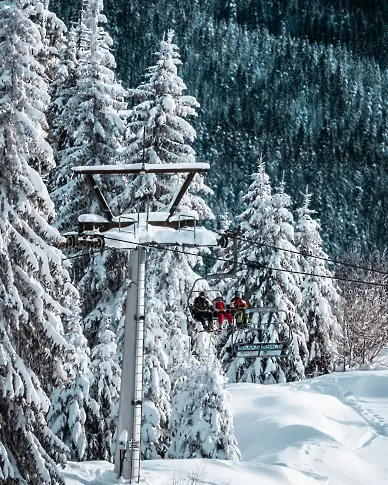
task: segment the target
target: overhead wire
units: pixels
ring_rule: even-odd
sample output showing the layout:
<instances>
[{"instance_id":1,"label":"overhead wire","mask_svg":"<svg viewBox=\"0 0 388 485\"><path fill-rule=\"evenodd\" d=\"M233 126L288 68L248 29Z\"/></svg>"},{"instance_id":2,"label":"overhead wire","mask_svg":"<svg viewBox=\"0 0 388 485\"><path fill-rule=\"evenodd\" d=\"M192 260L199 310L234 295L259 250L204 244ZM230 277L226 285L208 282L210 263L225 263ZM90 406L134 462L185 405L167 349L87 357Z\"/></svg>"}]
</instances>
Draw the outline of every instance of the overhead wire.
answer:
<instances>
[{"instance_id":1,"label":"overhead wire","mask_svg":"<svg viewBox=\"0 0 388 485\"><path fill-rule=\"evenodd\" d=\"M256 266L257 268L269 270L316 277L361 284L380 287L388 288L388 284L379 282L360 280L362 279L355 279L342 277L331 275L325 275L294 270L273 267L260 264L253 261L238 261L240 267L252 267ZM110 237L104 235L105 239L123 243L126 243L132 247L124 248L105 247L103 250L110 249L115 249L119 250L126 249L131 249L135 246L140 247L149 248L187 255L198 256L198 253L190 252L186 250L181 250L174 248L165 247L160 244L152 244L154 245L137 243ZM207 258L216 261L221 261L233 264L234 260L219 257L206 255ZM92 253L87 253L83 255L79 255L78 258L89 254L94 254L102 251L97 251ZM72 258L78 257L76 255Z\"/></svg>"},{"instance_id":2,"label":"overhead wire","mask_svg":"<svg viewBox=\"0 0 388 485\"><path fill-rule=\"evenodd\" d=\"M283 248L273 245L272 245L249 238L244 237L236 235L235 237L239 240L251 243L259 246L266 247L272 249L291 253L328 262L339 265L341 265L369 272L376 273L388 276L388 272L358 265L353 263L337 260L326 257L313 255L313 254L306 252ZM223 233L212 231L219 235L223 235Z\"/></svg>"},{"instance_id":3,"label":"overhead wire","mask_svg":"<svg viewBox=\"0 0 388 485\"><path fill-rule=\"evenodd\" d=\"M388 272L368 267L361 266L356 264L315 255L301 251L294 250L280 247L240 236L233 236L242 241L247 242L255 245L272 249L291 253L332 263L333 264L340 265L372 273L380 274L384 276L388 276ZM63 260L75 259L100 252L103 250L97 250L99 251L90 252L63 258ZM206 258L221 261L231 261L219 258L206 255ZM120 240L103 236L107 239L115 240L119 242L127 242L129 241ZM332 279L342 280L344 278L336 277ZM223 235L223 233L212 231L219 235ZM281 272L286 270L277 269ZM181 251L187 254L191 255L185 251ZM130 243L134 245L139 243ZM271 270L276 268L267 268ZM351 280L355 282L360 280ZM108 249L114 249L113 247ZM343 280L348 281L348 279Z\"/></svg>"},{"instance_id":4,"label":"overhead wire","mask_svg":"<svg viewBox=\"0 0 388 485\"><path fill-rule=\"evenodd\" d=\"M106 247L102 249L97 251L91 251L93 252L88 251L87 253L78 254L73 256L69 256L62 259L62 261L66 260L75 259L83 257L92 255L98 253L100 253L105 250L111 248Z\"/></svg>"}]
</instances>

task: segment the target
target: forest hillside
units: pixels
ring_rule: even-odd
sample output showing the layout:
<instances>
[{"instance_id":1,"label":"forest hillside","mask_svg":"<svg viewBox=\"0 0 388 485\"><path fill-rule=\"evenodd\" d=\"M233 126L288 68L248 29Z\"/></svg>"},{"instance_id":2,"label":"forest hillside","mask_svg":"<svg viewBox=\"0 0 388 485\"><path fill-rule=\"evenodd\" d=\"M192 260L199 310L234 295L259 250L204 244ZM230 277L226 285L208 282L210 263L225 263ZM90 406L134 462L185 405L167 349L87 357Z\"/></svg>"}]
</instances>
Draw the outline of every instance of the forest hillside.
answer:
<instances>
[{"instance_id":1,"label":"forest hillside","mask_svg":"<svg viewBox=\"0 0 388 485\"><path fill-rule=\"evenodd\" d=\"M385 190L388 177L387 161L387 100L388 79L387 38L388 4L383 0L250 0L198 0L190 2L179 0L149 0L146 9L140 0L113 0L105 4L108 29L114 40L114 48L119 76L126 88L133 88L139 84L161 37L169 29L174 28L183 63L182 75L189 89L201 105L195 125L198 135L196 145L198 160L211 163L210 185L214 191L212 206L216 215L227 212L234 218L241 210L241 198L249 185L249 175L254 172L259 155L263 154L271 179L280 181L284 173L287 189L295 205L300 204L307 184L313 194L312 206L317 212L323 228L325 247L331 254L339 254L355 243L365 249L385 246L387 229L384 223L388 205ZM68 26L79 17L81 0L51 0L50 7Z\"/></svg>"}]
</instances>

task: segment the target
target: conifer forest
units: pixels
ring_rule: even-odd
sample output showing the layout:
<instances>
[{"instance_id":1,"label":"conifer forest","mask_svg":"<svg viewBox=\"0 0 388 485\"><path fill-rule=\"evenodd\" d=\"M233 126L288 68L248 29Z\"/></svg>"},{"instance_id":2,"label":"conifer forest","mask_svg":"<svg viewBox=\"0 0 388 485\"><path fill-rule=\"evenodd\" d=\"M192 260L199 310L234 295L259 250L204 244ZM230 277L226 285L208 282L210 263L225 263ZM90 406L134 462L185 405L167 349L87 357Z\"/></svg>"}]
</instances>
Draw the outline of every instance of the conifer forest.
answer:
<instances>
[{"instance_id":1,"label":"conifer forest","mask_svg":"<svg viewBox=\"0 0 388 485\"><path fill-rule=\"evenodd\" d=\"M141 424L141 459L204 457L240 461L241 455L234 432L233 412L226 383L248 382L266 384L291 382L371 364L388 344L387 300L388 268L386 248L388 237L388 2L382 0L4 0L0 0L0 483L24 485L64 484L60 469L68 461L115 460L127 305L129 251L117 242L96 249L64 246L63 234L74 235L79 222L92 221L101 227L107 212L85 178L74 175L74 167L178 164L182 167L209 164L209 175L195 174L176 211L191 218L225 244L180 245L152 244L147 248ZM95 178L114 216L133 215L140 226L140 217L168 213L185 178L181 173L141 173ZM208 325L193 313L193 300L202 290L211 303L220 294L228 304L238 292L250 307L273 310L253 313L245 323L213 321ZM282 343L282 359L272 356L256 359L235 354L236 347Z\"/></svg>"}]
</instances>

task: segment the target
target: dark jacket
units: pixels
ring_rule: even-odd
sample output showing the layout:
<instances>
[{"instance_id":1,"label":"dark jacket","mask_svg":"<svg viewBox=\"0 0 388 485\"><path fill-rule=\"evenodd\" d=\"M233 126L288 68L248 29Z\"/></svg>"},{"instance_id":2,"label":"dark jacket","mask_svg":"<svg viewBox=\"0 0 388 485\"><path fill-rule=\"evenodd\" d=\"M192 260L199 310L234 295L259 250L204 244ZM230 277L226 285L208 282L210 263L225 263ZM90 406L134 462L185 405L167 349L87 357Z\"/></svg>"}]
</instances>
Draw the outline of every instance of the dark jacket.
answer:
<instances>
[{"instance_id":1,"label":"dark jacket","mask_svg":"<svg viewBox=\"0 0 388 485\"><path fill-rule=\"evenodd\" d=\"M207 311L212 310L212 306L210 302L207 298L202 296L199 296L195 298L193 303L194 311Z\"/></svg>"}]
</instances>

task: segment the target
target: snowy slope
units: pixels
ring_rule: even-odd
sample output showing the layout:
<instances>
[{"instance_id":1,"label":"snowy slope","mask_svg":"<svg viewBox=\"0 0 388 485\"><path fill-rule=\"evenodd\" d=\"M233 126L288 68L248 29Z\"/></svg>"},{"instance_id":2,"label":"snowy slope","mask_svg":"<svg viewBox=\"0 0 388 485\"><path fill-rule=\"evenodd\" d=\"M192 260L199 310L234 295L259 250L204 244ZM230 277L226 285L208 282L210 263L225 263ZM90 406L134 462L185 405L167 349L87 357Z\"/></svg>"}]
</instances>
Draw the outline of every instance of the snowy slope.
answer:
<instances>
[{"instance_id":1,"label":"snowy slope","mask_svg":"<svg viewBox=\"0 0 388 485\"><path fill-rule=\"evenodd\" d=\"M388 453L388 439L386 435L388 428L388 372L383 371L345 373L335 374L290 385L264 386L245 384L231 386L236 415L236 433L244 460L262 463L282 465L286 467L301 471L308 476L323 480L332 485L348 484L353 485L381 484L388 483L388 465L383 457Z\"/></svg>"},{"instance_id":2,"label":"snowy slope","mask_svg":"<svg viewBox=\"0 0 388 485\"><path fill-rule=\"evenodd\" d=\"M266 386L254 384L234 384L230 386L236 417L235 428L243 458L242 463L211 460L169 460L142 462L142 482L151 485L168 485L174 482L189 485L189 480L183 480L192 473L202 475L201 483L208 485L314 485L388 485L388 370L345 373L338 373L293 384ZM102 462L91 462L79 464L69 464L64 473L67 485L112 485L118 483L112 471L112 465Z\"/></svg>"}]
</instances>

